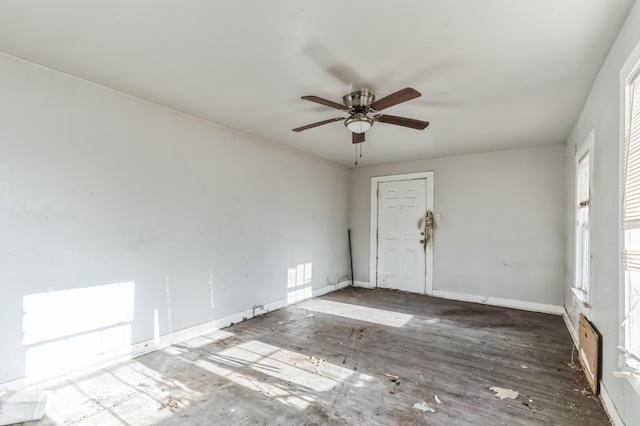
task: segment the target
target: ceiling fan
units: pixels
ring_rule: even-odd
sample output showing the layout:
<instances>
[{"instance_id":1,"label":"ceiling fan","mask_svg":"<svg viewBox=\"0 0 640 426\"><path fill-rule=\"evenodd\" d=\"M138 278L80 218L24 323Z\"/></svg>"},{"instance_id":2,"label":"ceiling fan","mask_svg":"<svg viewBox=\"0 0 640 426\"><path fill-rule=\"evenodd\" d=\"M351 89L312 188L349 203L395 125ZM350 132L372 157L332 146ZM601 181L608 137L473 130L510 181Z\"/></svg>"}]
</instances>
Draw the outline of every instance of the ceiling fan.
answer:
<instances>
[{"instance_id":1,"label":"ceiling fan","mask_svg":"<svg viewBox=\"0 0 640 426\"><path fill-rule=\"evenodd\" d=\"M352 144L359 144L365 141L365 133L376 122L396 125L421 130L425 129L429 124L429 122L408 118L382 114L368 115L373 114L395 105L420 97L421 93L412 88L407 87L380 99L376 100L375 95L366 88L343 96L343 105L315 96L303 96L302 99L317 103L347 112L349 116L329 119L293 129L294 132L299 132L333 122L344 121L344 125L352 132Z\"/></svg>"}]
</instances>

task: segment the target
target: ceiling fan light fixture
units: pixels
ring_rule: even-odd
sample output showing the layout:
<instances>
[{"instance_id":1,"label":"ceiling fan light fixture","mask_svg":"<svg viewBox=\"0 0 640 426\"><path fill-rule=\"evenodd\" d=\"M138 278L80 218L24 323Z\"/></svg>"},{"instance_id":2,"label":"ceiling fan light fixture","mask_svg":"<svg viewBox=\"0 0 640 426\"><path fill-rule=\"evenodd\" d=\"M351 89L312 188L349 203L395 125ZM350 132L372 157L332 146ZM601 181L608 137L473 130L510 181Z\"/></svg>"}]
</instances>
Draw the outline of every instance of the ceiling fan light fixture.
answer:
<instances>
[{"instance_id":1,"label":"ceiling fan light fixture","mask_svg":"<svg viewBox=\"0 0 640 426\"><path fill-rule=\"evenodd\" d=\"M370 129L374 121L363 113L359 112L352 115L344 121L345 126L353 133L363 133Z\"/></svg>"}]
</instances>

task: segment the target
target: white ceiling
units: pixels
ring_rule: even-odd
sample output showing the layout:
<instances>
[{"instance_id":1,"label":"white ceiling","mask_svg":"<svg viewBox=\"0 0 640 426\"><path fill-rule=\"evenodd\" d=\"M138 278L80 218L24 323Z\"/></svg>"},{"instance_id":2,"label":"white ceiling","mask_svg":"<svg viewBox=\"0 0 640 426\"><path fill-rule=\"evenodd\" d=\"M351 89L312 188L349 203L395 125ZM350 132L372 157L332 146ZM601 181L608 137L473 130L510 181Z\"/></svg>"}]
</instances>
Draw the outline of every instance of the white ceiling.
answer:
<instances>
[{"instance_id":1,"label":"white ceiling","mask_svg":"<svg viewBox=\"0 0 640 426\"><path fill-rule=\"evenodd\" d=\"M378 123L366 135L361 164L374 164L448 155L563 143L567 139L598 71L635 0L406 0L402 1L232 0L92 0L1 0L0 5L0 51L265 139L351 166L354 154L349 131L339 122L294 134L292 128L345 114L301 99L301 95L317 95L340 103L342 95L362 87L371 88L379 98L410 85L424 94L421 98L387 109L385 113L431 121L429 129L420 131Z\"/></svg>"}]
</instances>

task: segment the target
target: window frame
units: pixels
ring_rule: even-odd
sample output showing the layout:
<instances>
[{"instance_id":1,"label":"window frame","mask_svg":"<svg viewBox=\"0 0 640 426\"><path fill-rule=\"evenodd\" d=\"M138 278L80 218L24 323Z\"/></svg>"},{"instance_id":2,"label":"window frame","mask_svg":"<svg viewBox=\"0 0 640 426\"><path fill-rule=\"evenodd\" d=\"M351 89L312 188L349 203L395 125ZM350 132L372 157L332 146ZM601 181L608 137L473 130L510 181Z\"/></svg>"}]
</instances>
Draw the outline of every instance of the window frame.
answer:
<instances>
[{"instance_id":1,"label":"window frame","mask_svg":"<svg viewBox=\"0 0 640 426\"><path fill-rule=\"evenodd\" d=\"M593 156L593 150L594 130L592 129L589 133L584 141L580 146L576 146L574 157L574 196L572 201L574 208L573 218L575 222L574 233L574 274L572 286L571 288L576 298L587 308L591 308L591 303L593 291L593 283L591 271L592 256L591 251L592 244L591 219L591 208L593 181L593 169L594 165ZM587 291L583 290L579 280L582 276L579 272L583 263L580 263L578 238L579 240L580 202L580 161L587 153L589 156L589 190L590 194L589 199L588 213L589 217L587 224L587 238L589 250L588 255L582 260L588 262L588 287Z\"/></svg>"},{"instance_id":2,"label":"window frame","mask_svg":"<svg viewBox=\"0 0 640 426\"><path fill-rule=\"evenodd\" d=\"M638 43L619 72L620 79L619 150L619 195L618 199L619 235L618 242L619 264L619 296L618 300L619 306L619 326L618 341L620 346L628 348L627 330L624 324L627 314L626 310L627 300L627 284L624 252L626 248L626 239L624 215L625 173L626 141L627 131L630 119L632 91L634 80L640 85L640 43ZM620 354L618 363L621 368L639 369L637 363ZM640 379L628 378L635 391L640 395Z\"/></svg>"}]
</instances>

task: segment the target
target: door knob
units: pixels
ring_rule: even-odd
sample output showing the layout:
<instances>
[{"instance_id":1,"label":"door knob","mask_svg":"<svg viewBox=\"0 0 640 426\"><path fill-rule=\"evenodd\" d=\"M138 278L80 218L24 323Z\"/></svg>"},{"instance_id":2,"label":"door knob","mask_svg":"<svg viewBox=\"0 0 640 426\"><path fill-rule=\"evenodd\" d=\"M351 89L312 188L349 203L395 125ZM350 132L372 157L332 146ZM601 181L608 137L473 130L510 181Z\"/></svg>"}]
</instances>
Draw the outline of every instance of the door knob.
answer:
<instances>
[{"instance_id":1,"label":"door knob","mask_svg":"<svg viewBox=\"0 0 640 426\"><path fill-rule=\"evenodd\" d=\"M420 235L423 236L425 235L424 232L420 232Z\"/></svg>"},{"instance_id":2,"label":"door knob","mask_svg":"<svg viewBox=\"0 0 640 426\"><path fill-rule=\"evenodd\" d=\"M425 240L424 242L424 239L419 241L421 242L419 243L424 244Z\"/></svg>"}]
</instances>

